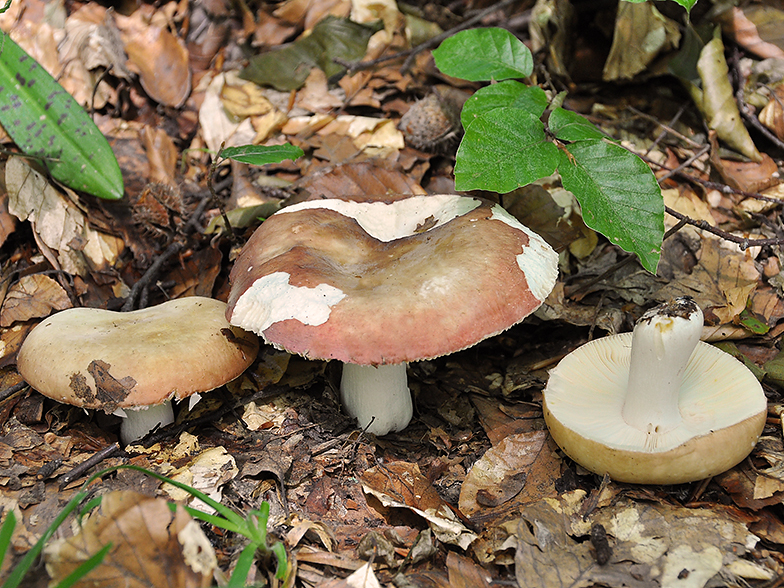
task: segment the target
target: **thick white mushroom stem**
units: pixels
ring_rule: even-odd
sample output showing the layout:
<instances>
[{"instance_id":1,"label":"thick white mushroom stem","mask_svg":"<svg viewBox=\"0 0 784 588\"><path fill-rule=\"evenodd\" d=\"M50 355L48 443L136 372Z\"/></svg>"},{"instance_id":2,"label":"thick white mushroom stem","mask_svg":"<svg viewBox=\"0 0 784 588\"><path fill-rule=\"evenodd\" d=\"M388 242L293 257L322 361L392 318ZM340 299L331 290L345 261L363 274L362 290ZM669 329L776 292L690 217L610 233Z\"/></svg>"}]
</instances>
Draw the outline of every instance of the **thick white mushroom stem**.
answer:
<instances>
[{"instance_id":1,"label":"thick white mushroom stem","mask_svg":"<svg viewBox=\"0 0 784 588\"><path fill-rule=\"evenodd\" d=\"M120 434L121 441L125 446L140 439L157 426L165 426L174 422L174 415L171 401L167 401L162 404L148 407L141 407L133 409L125 408L123 411L125 415L121 423Z\"/></svg>"},{"instance_id":2,"label":"thick white mushroom stem","mask_svg":"<svg viewBox=\"0 0 784 588\"><path fill-rule=\"evenodd\" d=\"M691 298L684 297L648 311L638 322L633 331L628 387L622 413L624 420L630 425L649 434L663 434L683 422L679 406L679 396L683 375L689 360L700 338L703 325L703 312Z\"/></svg>"},{"instance_id":3,"label":"thick white mushroom stem","mask_svg":"<svg viewBox=\"0 0 784 588\"><path fill-rule=\"evenodd\" d=\"M360 427L377 436L382 436L394 431L403 430L409 423L413 414L411 395L407 385L406 363L377 366L360 365L344 363L341 384L341 400L346 411L349 415L356 418Z\"/></svg>"}]
</instances>

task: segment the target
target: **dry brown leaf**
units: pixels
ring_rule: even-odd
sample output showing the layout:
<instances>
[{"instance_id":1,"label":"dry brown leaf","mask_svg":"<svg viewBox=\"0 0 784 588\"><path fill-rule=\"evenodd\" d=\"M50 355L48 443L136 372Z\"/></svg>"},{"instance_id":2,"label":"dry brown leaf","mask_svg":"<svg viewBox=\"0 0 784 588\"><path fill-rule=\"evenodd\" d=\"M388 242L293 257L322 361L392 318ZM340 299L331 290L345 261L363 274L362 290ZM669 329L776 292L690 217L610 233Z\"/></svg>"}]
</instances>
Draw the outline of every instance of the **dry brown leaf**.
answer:
<instances>
[{"instance_id":1,"label":"dry brown leaf","mask_svg":"<svg viewBox=\"0 0 784 588\"><path fill-rule=\"evenodd\" d=\"M715 170L720 174L725 183L737 190L754 193L770 188L781 182L777 175L778 167L774 160L767 154L763 154L760 162L750 161L740 161L724 159L714 156L719 150L712 150L711 161Z\"/></svg>"},{"instance_id":2,"label":"dry brown leaf","mask_svg":"<svg viewBox=\"0 0 784 588\"><path fill-rule=\"evenodd\" d=\"M624 499L615 501L609 506L597 509L588 517L582 517L584 491L578 490L554 499L546 499L526 507L516 525L512 521L503 528L512 531L512 535L503 546L515 549L515 573L519 585L529 588L570 586L574 588L600 585L652 588L656 586L694 588L701 588L713 578L732 582L737 576L753 578L773 577L773 573L762 566L741 558L757 540L740 521L721 508L697 509ZM606 563L600 565L596 559L596 549L593 544L580 538L588 538L594 525L601 525L607 534L609 551Z\"/></svg>"},{"instance_id":3,"label":"dry brown leaf","mask_svg":"<svg viewBox=\"0 0 784 588\"><path fill-rule=\"evenodd\" d=\"M125 17L116 13L115 18L122 37L129 60L128 66L139 75L141 84L147 94L156 101L173 108L178 108L184 104L191 91L191 72L188 60L188 52L183 42L166 29L156 24L146 22L142 9L137 11L130 17Z\"/></svg>"},{"instance_id":4,"label":"dry brown leaf","mask_svg":"<svg viewBox=\"0 0 784 588\"><path fill-rule=\"evenodd\" d=\"M393 462L366 470L361 477L363 491L377 498L384 507L407 508L421 516L427 520L437 538L442 542L457 545L465 549L476 539L476 535L462 524L426 478L421 473L417 464L404 462Z\"/></svg>"},{"instance_id":5,"label":"dry brown leaf","mask_svg":"<svg viewBox=\"0 0 784 588\"><path fill-rule=\"evenodd\" d=\"M45 548L46 570L55 583L62 580L79 565L109 542L113 545L101 564L74 586L86 588L113 588L121 585L127 588L206 588L212 584L212 575L217 563L215 554L208 540L196 522L179 505L173 513L167 501L159 498L153 498L131 491L116 491L103 496L100 507L91 513L75 536L53 542Z\"/></svg>"},{"instance_id":6,"label":"dry brown leaf","mask_svg":"<svg viewBox=\"0 0 784 588\"><path fill-rule=\"evenodd\" d=\"M640 3L620 2L618 6L615 22L612 47L605 63L602 76L604 81L610 81L622 79L630 79L644 70L661 52L676 48L680 41L681 36L676 22L662 15L652 3Z\"/></svg>"},{"instance_id":7,"label":"dry brown leaf","mask_svg":"<svg viewBox=\"0 0 784 588\"><path fill-rule=\"evenodd\" d=\"M256 84L240 79L235 76L227 76L226 82L221 89L220 95L224 108L230 113L239 118L264 115L273 110L273 105L265 96L261 87Z\"/></svg>"},{"instance_id":8,"label":"dry brown leaf","mask_svg":"<svg viewBox=\"0 0 784 588\"><path fill-rule=\"evenodd\" d=\"M41 274L31 274L23 277L9 289L0 311L0 326L7 327L16 322L21 322L36 318L43 318L47 316L54 310L64 310L73 306L65 289L51 277Z\"/></svg>"},{"instance_id":9,"label":"dry brown leaf","mask_svg":"<svg viewBox=\"0 0 784 588\"><path fill-rule=\"evenodd\" d=\"M653 294L654 299L665 300L684 295L692 296L703 310L709 325L732 323L745 308L749 297L759 283L760 275L752 258L741 252L726 250L716 239L707 238L702 241L697 263L690 274L684 274L677 270L674 279Z\"/></svg>"},{"instance_id":10,"label":"dry brown leaf","mask_svg":"<svg viewBox=\"0 0 784 588\"><path fill-rule=\"evenodd\" d=\"M744 8L734 7L718 16L723 31L735 40L738 44L761 58L784 58L784 50L776 44L762 39L757 24L765 26L766 20L773 21L777 20L765 13L778 13L779 27L780 32L781 12L774 7L767 7L760 5L756 7L748 7ZM781 38L781 32L778 33L779 41Z\"/></svg>"},{"instance_id":11,"label":"dry brown leaf","mask_svg":"<svg viewBox=\"0 0 784 588\"><path fill-rule=\"evenodd\" d=\"M74 203L59 192L40 174L34 170L20 157L11 157L6 165L6 184L9 196L9 211L21 220L28 220L32 223L36 240L43 254L55 269L61 269L71 274L84 276L89 271L101 271L113 267L124 247L122 239L91 229L85 215Z\"/></svg>"},{"instance_id":12,"label":"dry brown leaf","mask_svg":"<svg viewBox=\"0 0 784 588\"><path fill-rule=\"evenodd\" d=\"M184 483L202 492L219 503L222 497L222 487L239 474L234 458L222 447L214 447L204 451L196 457L188 464L167 475L172 479ZM193 498L188 492L169 484L165 484L162 488L174 501L187 503L192 507L202 511L212 513L213 509L198 499Z\"/></svg>"},{"instance_id":13,"label":"dry brown leaf","mask_svg":"<svg viewBox=\"0 0 784 588\"><path fill-rule=\"evenodd\" d=\"M447 555L446 563L449 576L449 583L452 588L489 588L489 576L486 571L469 559L450 551Z\"/></svg>"},{"instance_id":14,"label":"dry brown leaf","mask_svg":"<svg viewBox=\"0 0 784 588\"><path fill-rule=\"evenodd\" d=\"M328 113L343 106L344 99L339 92L329 89L327 82L326 74L319 68L312 68L307 78L303 87L297 92L296 97L295 106L314 113Z\"/></svg>"},{"instance_id":15,"label":"dry brown leaf","mask_svg":"<svg viewBox=\"0 0 784 588\"><path fill-rule=\"evenodd\" d=\"M16 324L10 328L0 330L0 369L15 362L16 355L27 335L34 325L32 323Z\"/></svg>"},{"instance_id":16,"label":"dry brown leaf","mask_svg":"<svg viewBox=\"0 0 784 588\"><path fill-rule=\"evenodd\" d=\"M8 212L8 193L4 191L0 196L0 246L2 246L11 234L15 231L17 222L16 218Z\"/></svg>"},{"instance_id":17,"label":"dry brown leaf","mask_svg":"<svg viewBox=\"0 0 784 588\"><path fill-rule=\"evenodd\" d=\"M511 435L489 450L471 467L461 488L459 503L460 511L471 520L480 519L483 523L505 517L510 510L519 510L520 506L548 496L555 496L554 482L560 475L560 462L545 430Z\"/></svg>"},{"instance_id":18,"label":"dry brown leaf","mask_svg":"<svg viewBox=\"0 0 784 588\"><path fill-rule=\"evenodd\" d=\"M149 162L150 169L149 182L166 184L172 186L176 185L175 178L178 156L177 150L171 138L163 129L146 126L139 131L140 138Z\"/></svg>"}]
</instances>

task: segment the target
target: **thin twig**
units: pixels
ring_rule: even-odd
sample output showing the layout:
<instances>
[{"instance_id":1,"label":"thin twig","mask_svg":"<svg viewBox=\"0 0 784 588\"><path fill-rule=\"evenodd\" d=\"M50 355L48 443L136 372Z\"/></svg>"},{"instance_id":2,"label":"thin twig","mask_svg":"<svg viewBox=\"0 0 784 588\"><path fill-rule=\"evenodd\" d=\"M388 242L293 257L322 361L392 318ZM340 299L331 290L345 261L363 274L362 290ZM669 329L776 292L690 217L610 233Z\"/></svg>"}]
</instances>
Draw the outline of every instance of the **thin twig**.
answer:
<instances>
[{"instance_id":1,"label":"thin twig","mask_svg":"<svg viewBox=\"0 0 784 588\"><path fill-rule=\"evenodd\" d=\"M677 219L681 220L690 225L715 235L725 240L738 244L740 249L744 251L750 247L780 245L784 244L784 238L751 239L737 236L711 225L706 220L695 220L665 205L665 212L666 212Z\"/></svg>"},{"instance_id":2,"label":"thin twig","mask_svg":"<svg viewBox=\"0 0 784 588\"><path fill-rule=\"evenodd\" d=\"M1 391L0 392L0 403L23 389L29 385L23 380Z\"/></svg>"},{"instance_id":3,"label":"thin twig","mask_svg":"<svg viewBox=\"0 0 784 588\"><path fill-rule=\"evenodd\" d=\"M62 489L75 480L79 479L82 476L90 469L107 459L121 453L123 448L116 442L96 452L87 459L76 466L68 472L59 478L59 487Z\"/></svg>"},{"instance_id":4,"label":"thin twig","mask_svg":"<svg viewBox=\"0 0 784 588\"><path fill-rule=\"evenodd\" d=\"M735 98L739 112L746 121L780 149L784 149L784 142L761 123L757 116L751 113L749 108L744 98L745 84L740 69L740 54L737 46L734 47L727 64L732 68L736 78L737 83L736 85ZM777 96L773 93L774 98Z\"/></svg>"},{"instance_id":5,"label":"thin twig","mask_svg":"<svg viewBox=\"0 0 784 588\"><path fill-rule=\"evenodd\" d=\"M411 51L401 67L401 73L406 73L411 66L417 55L422 52L441 43L442 41L460 31L468 28L480 22L489 15L513 4L516 0L501 0L501 1L479 12L473 16L445 32L422 43Z\"/></svg>"},{"instance_id":6,"label":"thin twig","mask_svg":"<svg viewBox=\"0 0 784 588\"><path fill-rule=\"evenodd\" d=\"M400 69L400 73L407 73L417 55L426 50L437 45L450 36L479 22L487 16L514 3L517 0L502 0L496 4L485 9L452 28L420 44L413 48L397 52L393 54L366 61L350 62L337 58L332 59L335 63L347 69L347 74L351 75L357 72L372 68L378 65L406 57Z\"/></svg>"},{"instance_id":7,"label":"thin twig","mask_svg":"<svg viewBox=\"0 0 784 588\"><path fill-rule=\"evenodd\" d=\"M132 287L121 309L124 312L133 311L135 302L156 276L164 265L169 259L180 252L184 246L183 242L175 241L170 244L156 259L147 269L138 281ZM197 230L198 225L206 207L212 200L212 195L202 198L202 199L187 222L185 224L182 229L183 234L187 235L192 232ZM147 306L144 303L141 307Z\"/></svg>"},{"instance_id":8,"label":"thin twig","mask_svg":"<svg viewBox=\"0 0 784 588\"><path fill-rule=\"evenodd\" d=\"M184 245L178 241L174 241L157 258L150 266L136 283L132 287L121 309L125 313L133 310L135 301L142 289L147 287L152 281L166 262L172 257L180 252Z\"/></svg>"}]
</instances>

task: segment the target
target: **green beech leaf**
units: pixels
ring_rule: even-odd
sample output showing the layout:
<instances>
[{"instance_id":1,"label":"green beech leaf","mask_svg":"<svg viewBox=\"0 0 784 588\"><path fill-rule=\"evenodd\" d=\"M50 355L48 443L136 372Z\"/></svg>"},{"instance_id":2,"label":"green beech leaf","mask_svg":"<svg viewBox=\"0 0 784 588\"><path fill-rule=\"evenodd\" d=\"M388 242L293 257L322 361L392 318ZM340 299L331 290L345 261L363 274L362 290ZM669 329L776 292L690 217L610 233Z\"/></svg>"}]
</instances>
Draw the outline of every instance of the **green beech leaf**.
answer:
<instances>
[{"instance_id":1,"label":"green beech leaf","mask_svg":"<svg viewBox=\"0 0 784 588\"><path fill-rule=\"evenodd\" d=\"M550 114L548 121L548 127L555 137L563 141L571 142L592 139L601 139L606 136L593 124L580 114L561 108L555 108Z\"/></svg>"},{"instance_id":2,"label":"green beech leaf","mask_svg":"<svg viewBox=\"0 0 784 588\"><path fill-rule=\"evenodd\" d=\"M124 192L122 175L116 159L107 141L81 106L31 57L4 33L0 33L0 123L24 154L41 159L55 179L67 186L106 199L120 199Z\"/></svg>"},{"instance_id":3,"label":"green beech leaf","mask_svg":"<svg viewBox=\"0 0 784 588\"><path fill-rule=\"evenodd\" d=\"M461 114L461 122L466 129L478 116L496 108L505 107L512 107L525 110L537 117L541 116L547 107L548 101L547 97L543 90L537 86L529 87L519 82L512 80L508 80L478 89L465 103Z\"/></svg>"},{"instance_id":4,"label":"green beech leaf","mask_svg":"<svg viewBox=\"0 0 784 588\"><path fill-rule=\"evenodd\" d=\"M660 189L650 168L638 157L618 145L602 139L574 142L560 152L560 162L558 168L564 187L574 194L581 206L583 220L587 226L603 234L612 242L626 251L637 254L644 268L654 274L660 258L664 229L664 206Z\"/></svg>"},{"instance_id":5,"label":"green beech leaf","mask_svg":"<svg viewBox=\"0 0 784 588\"><path fill-rule=\"evenodd\" d=\"M477 28L459 32L443 41L439 47L432 53L437 67L445 74L451 76L471 81L481 81L502 80L527 77L533 72L533 60L530 50L518 39L507 30L498 28Z\"/></svg>"},{"instance_id":6,"label":"green beech leaf","mask_svg":"<svg viewBox=\"0 0 784 588\"><path fill-rule=\"evenodd\" d=\"M476 118L468 127L457 153L455 172L455 185L458 190L482 189L505 193L552 174L556 169L558 161L558 148L545 137L544 126L539 117L521 109L508 107L494 109Z\"/></svg>"},{"instance_id":7,"label":"green beech leaf","mask_svg":"<svg viewBox=\"0 0 784 588\"><path fill-rule=\"evenodd\" d=\"M284 145L263 146L257 145L247 145L236 147L223 148L218 155L223 158L235 160L239 162L258 166L273 163L278 163L288 159L295 160L303 155L303 150L286 142Z\"/></svg>"}]
</instances>

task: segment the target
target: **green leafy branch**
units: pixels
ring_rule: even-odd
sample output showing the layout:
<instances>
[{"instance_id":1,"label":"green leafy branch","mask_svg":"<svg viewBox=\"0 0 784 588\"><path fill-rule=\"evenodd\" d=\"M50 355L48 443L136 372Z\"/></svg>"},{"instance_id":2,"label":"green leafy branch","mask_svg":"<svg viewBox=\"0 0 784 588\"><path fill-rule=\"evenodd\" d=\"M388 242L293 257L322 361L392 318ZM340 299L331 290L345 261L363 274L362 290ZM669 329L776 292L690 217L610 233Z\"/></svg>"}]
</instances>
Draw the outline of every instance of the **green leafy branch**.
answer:
<instances>
[{"instance_id":1,"label":"green leafy branch","mask_svg":"<svg viewBox=\"0 0 784 588\"><path fill-rule=\"evenodd\" d=\"M661 246L664 233L664 203L657 181L649 167L638 157L608 137L581 115L562 108L557 101L551 103L543 90L537 86L529 87L513 78L527 78L533 72L533 60L529 49L508 31L497 28L483 28L460 32L446 40L433 53L437 67L447 75L472 81L498 82L479 89L465 104L460 116L465 132L457 153L455 171L455 183L458 190L482 189L505 193L558 172L565 189L573 193L580 205L585 223L623 249L636 254L644 268L654 274L661 255Z\"/></svg>"}]
</instances>

